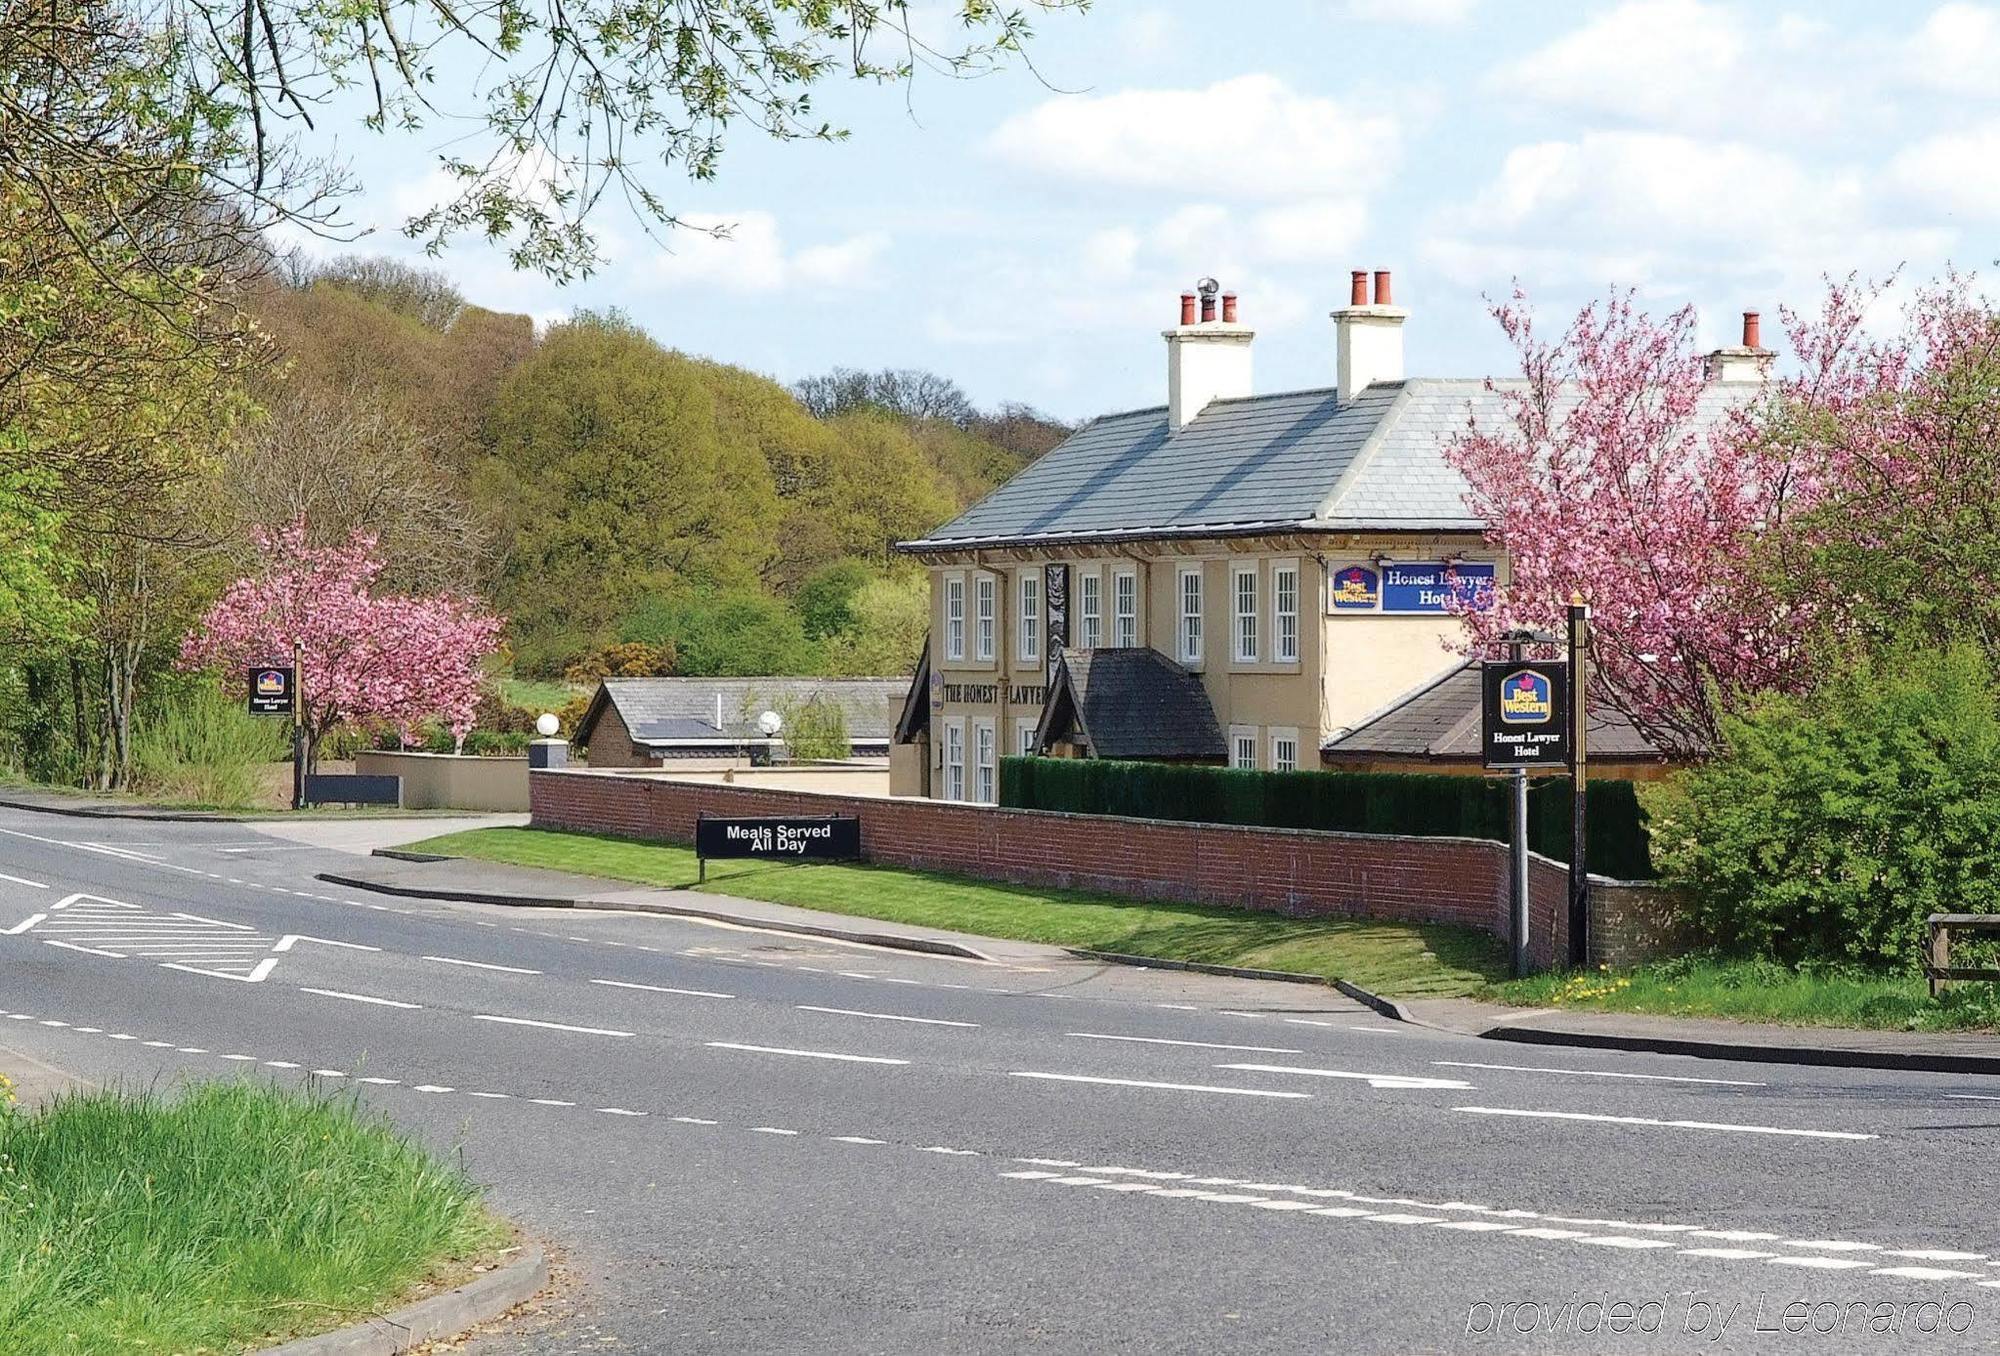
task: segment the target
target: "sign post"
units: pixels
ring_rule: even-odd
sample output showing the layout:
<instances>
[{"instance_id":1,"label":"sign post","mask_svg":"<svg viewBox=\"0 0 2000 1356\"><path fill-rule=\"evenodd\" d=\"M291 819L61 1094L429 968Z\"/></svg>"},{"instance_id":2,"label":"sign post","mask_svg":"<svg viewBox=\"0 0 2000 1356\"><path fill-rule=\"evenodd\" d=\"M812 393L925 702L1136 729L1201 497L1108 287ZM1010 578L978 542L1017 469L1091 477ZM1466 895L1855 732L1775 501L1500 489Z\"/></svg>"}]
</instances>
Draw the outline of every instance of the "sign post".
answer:
<instances>
[{"instance_id":1,"label":"sign post","mask_svg":"<svg viewBox=\"0 0 2000 1356\"><path fill-rule=\"evenodd\" d=\"M305 713L302 689L303 667L303 643L295 638L293 650L293 668L294 676L292 749L294 766L294 787L292 809L302 811L306 806L306 757L307 753L303 722Z\"/></svg>"},{"instance_id":2,"label":"sign post","mask_svg":"<svg viewBox=\"0 0 2000 1356\"><path fill-rule=\"evenodd\" d=\"M1589 889L1587 851L1587 689L1590 639L1589 609L1579 593L1573 593L1568 613L1569 670L1574 677L1575 696L1572 704L1570 766L1573 789L1573 816L1568 898L1569 963L1573 968L1588 965Z\"/></svg>"},{"instance_id":3,"label":"sign post","mask_svg":"<svg viewBox=\"0 0 2000 1356\"><path fill-rule=\"evenodd\" d=\"M1484 766L1509 772L1511 797L1510 872L1510 925L1513 971L1518 977L1529 973L1530 918L1528 880L1528 769L1561 765L1566 758L1569 727L1567 716L1568 670L1563 663L1525 660L1526 644L1555 642L1555 636L1520 630L1507 636L1510 658L1505 662L1489 661L1482 666L1482 746Z\"/></svg>"}]
</instances>

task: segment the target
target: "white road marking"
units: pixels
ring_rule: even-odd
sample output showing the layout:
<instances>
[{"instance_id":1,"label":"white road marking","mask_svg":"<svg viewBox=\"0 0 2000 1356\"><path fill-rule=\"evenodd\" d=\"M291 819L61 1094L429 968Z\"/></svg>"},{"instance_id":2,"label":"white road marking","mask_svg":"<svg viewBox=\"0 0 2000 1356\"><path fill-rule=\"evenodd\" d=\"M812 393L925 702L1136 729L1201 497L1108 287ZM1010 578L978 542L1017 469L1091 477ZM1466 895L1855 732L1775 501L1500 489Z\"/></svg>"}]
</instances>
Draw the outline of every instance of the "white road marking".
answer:
<instances>
[{"instance_id":1,"label":"white road marking","mask_svg":"<svg viewBox=\"0 0 2000 1356\"><path fill-rule=\"evenodd\" d=\"M765 1053L839 1061L886 1065L908 1065L910 1061L903 1059L806 1050L727 1042L707 1042L707 1047L758 1053Z\"/></svg>"},{"instance_id":2,"label":"white road marking","mask_svg":"<svg viewBox=\"0 0 2000 1356\"><path fill-rule=\"evenodd\" d=\"M721 992L696 990L605 979L590 979L590 983L602 986L633 990L681 995L722 999L733 999L735 995Z\"/></svg>"},{"instance_id":3,"label":"white road marking","mask_svg":"<svg viewBox=\"0 0 2000 1356\"><path fill-rule=\"evenodd\" d=\"M574 1101L548 1098L533 1098L528 1100L533 1104L555 1107L573 1107L577 1105Z\"/></svg>"},{"instance_id":4,"label":"white road marking","mask_svg":"<svg viewBox=\"0 0 2000 1356\"><path fill-rule=\"evenodd\" d=\"M1753 1125L1606 1115L1586 1113L1466 1106L1453 1108L1454 1111L1486 1115L1553 1119L1653 1127L1761 1134L1856 1141L1876 1140L1878 1135L1866 1133L1759 1126Z\"/></svg>"},{"instance_id":5,"label":"white road marking","mask_svg":"<svg viewBox=\"0 0 2000 1356\"><path fill-rule=\"evenodd\" d=\"M597 1109L601 1114L608 1114L629 1117L647 1117L650 1113L618 1107L601 1107Z\"/></svg>"},{"instance_id":6,"label":"white road marking","mask_svg":"<svg viewBox=\"0 0 2000 1356\"><path fill-rule=\"evenodd\" d=\"M423 1005L408 1002L341 991L302 987L300 991L320 996L408 1010L420 1010Z\"/></svg>"},{"instance_id":7,"label":"white road marking","mask_svg":"<svg viewBox=\"0 0 2000 1356\"><path fill-rule=\"evenodd\" d=\"M1978 1094L1945 1094L1946 1098L1964 1100L1977 1100L2000 1101L2000 1095Z\"/></svg>"},{"instance_id":8,"label":"white road marking","mask_svg":"<svg viewBox=\"0 0 2000 1356\"><path fill-rule=\"evenodd\" d=\"M1889 1251L1884 1255L1923 1261L1982 1261L1987 1259L1987 1254L1940 1249L1909 1249Z\"/></svg>"},{"instance_id":9,"label":"white road marking","mask_svg":"<svg viewBox=\"0 0 2000 1356\"><path fill-rule=\"evenodd\" d=\"M783 1136L796 1136L800 1133L795 1130L763 1126L751 1127L751 1133L756 1133Z\"/></svg>"},{"instance_id":10,"label":"white road marking","mask_svg":"<svg viewBox=\"0 0 2000 1356\"><path fill-rule=\"evenodd\" d=\"M1880 1246L1872 1243L1838 1240L1802 1239L1789 1239L1784 1241L1787 1246L1815 1248L1834 1252L1851 1251L1881 1251Z\"/></svg>"},{"instance_id":11,"label":"white road marking","mask_svg":"<svg viewBox=\"0 0 2000 1356\"><path fill-rule=\"evenodd\" d=\"M127 958L125 953L103 950L52 939L44 939L44 944L64 949L111 958Z\"/></svg>"},{"instance_id":12,"label":"white road marking","mask_svg":"<svg viewBox=\"0 0 2000 1356\"><path fill-rule=\"evenodd\" d=\"M1241 1045L1161 1038L1082 1032L1064 1033L1071 1037L1106 1041L1140 1043L1192 1048L1265 1053L1298 1054L1304 1052L1293 1048Z\"/></svg>"},{"instance_id":13,"label":"white road marking","mask_svg":"<svg viewBox=\"0 0 2000 1356\"><path fill-rule=\"evenodd\" d=\"M264 1061L265 1067L270 1067L288 1069L296 1069L302 1067L297 1063L280 1060L270 1060Z\"/></svg>"},{"instance_id":14,"label":"white road marking","mask_svg":"<svg viewBox=\"0 0 2000 1356\"><path fill-rule=\"evenodd\" d=\"M348 1076L344 1071L332 1069L316 1069L311 1072L315 1077L330 1078L344 1078Z\"/></svg>"},{"instance_id":15,"label":"white road marking","mask_svg":"<svg viewBox=\"0 0 2000 1356\"><path fill-rule=\"evenodd\" d=\"M856 1017L963 1028L977 1028L980 1023L926 1018L895 1014L879 1013L800 1004L795 1006L798 1010L836 1015L847 1015Z\"/></svg>"},{"instance_id":16,"label":"white road marking","mask_svg":"<svg viewBox=\"0 0 2000 1356\"><path fill-rule=\"evenodd\" d=\"M369 1076L360 1079L360 1081L368 1084L386 1086L392 1086L400 1084L401 1080L392 1078Z\"/></svg>"},{"instance_id":17,"label":"white road marking","mask_svg":"<svg viewBox=\"0 0 2000 1356\"><path fill-rule=\"evenodd\" d=\"M1587 1244L1633 1250L1668 1248L1675 1246L1671 1241L1652 1239L1633 1238L1621 1236L1586 1236L1576 1241Z\"/></svg>"},{"instance_id":18,"label":"white road marking","mask_svg":"<svg viewBox=\"0 0 2000 1356\"><path fill-rule=\"evenodd\" d=\"M25 878L0 872L0 879L13 883L37 889L45 889L49 888L46 884Z\"/></svg>"},{"instance_id":19,"label":"white road marking","mask_svg":"<svg viewBox=\"0 0 2000 1356\"><path fill-rule=\"evenodd\" d=\"M214 977L249 983L261 983L276 965L276 957L268 957L263 960L247 974L241 975L223 971L213 970L168 962L162 962L162 968L169 968Z\"/></svg>"},{"instance_id":20,"label":"white road marking","mask_svg":"<svg viewBox=\"0 0 2000 1356\"><path fill-rule=\"evenodd\" d=\"M186 912L173 912L171 917L199 922L230 929L249 932L254 932L258 930L248 925L239 924L211 918Z\"/></svg>"},{"instance_id":21,"label":"white road marking","mask_svg":"<svg viewBox=\"0 0 2000 1356\"><path fill-rule=\"evenodd\" d=\"M717 1125L718 1121L688 1116L676 1116L672 1118L675 1122L690 1124L710 1126Z\"/></svg>"},{"instance_id":22,"label":"white road marking","mask_svg":"<svg viewBox=\"0 0 2000 1356\"><path fill-rule=\"evenodd\" d=\"M423 959L457 966L509 973L535 975L542 974L540 970L473 961L426 954Z\"/></svg>"},{"instance_id":23,"label":"white road marking","mask_svg":"<svg viewBox=\"0 0 2000 1356\"><path fill-rule=\"evenodd\" d=\"M1296 1091L1252 1089L1117 1078L1027 1071L1010 1071L1009 1076L1042 1080L1221 1094L1290 1099L1309 1099L1311 1094Z\"/></svg>"},{"instance_id":24,"label":"white road marking","mask_svg":"<svg viewBox=\"0 0 2000 1356\"><path fill-rule=\"evenodd\" d=\"M448 1086L424 1084L425 1085L415 1085L412 1090L420 1093L433 1094L442 1094L454 1092L454 1088Z\"/></svg>"},{"instance_id":25,"label":"white road marking","mask_svg":"<svg viewBox=\"0 0 2000 1356\"><path fill-rule=\"evenodd\" d=\"M1769 1258L1778 1255L1769 1252L1750 1249L1719 1247L1696 1248L1680 1249L1682 1255L1716 1258L1728 1260L1751 1260Z\"/></svg>"},{"instance_id":26,"label":"white road marking","mask_svg":"<svg viewBox=\"0 0 2000 1356\"><path fill-rule=\"evenodd\" d=\"M1603 1071L1552 1067L1524 1066L1443 1060L1433 1060L1434 1066L1557 1074L1621 1079L1753 1087L1769 1086L1765 1083L1745 1080Z\"/></svg>"},{"instance_id":27,"label":"white road marking","mask_svg":"<svg viewBox=\"0 0 2000 1356\"><path fill-rule=\"evenodd\" d=\"M1874 1269L1870 1274L1928 1281L1937 1281L1961 1279L1977 1279L1989 1273L1977 1273L1922 1266L1904 1266Z\"/></svg>"},{"instance_id":28,"label":"white road marking","mask_svg":"<svg viewBox=\"0 0 2000 1356\"><path fill-rule=\"evenodd\" d=\"M871 1146L878 1146L884 1144L883 1140L859 1136L846 1135L832 1137L834 1141L849 1144Z\"/></svg>"},{"instance_id":29,"label":"white road marking","mask_svg":"<svg viewBox=\"0 0 2000 1356\"><path fill-rule=\"evenodd\" d=\"M1239 1063L1218 1065L1218 1068L1240 1071L1298 1075L1366 1081L1372 1087L1380 1089L1405 1090L1470 1089L1472 1085L1463 1081L1422 1076L1359 1072L1294 1066Z\"/></svg>"},{"instance_id":30,"label":"white road marking","mask_svg":"<svg viewBox=\"0 0 2000 1356\"><path fill-rule=\"evenodd\" d=\"M1832 1257L1781 1257L1768 1258L1769 1264L1800 1267L1810 1269L1833 1270L1861 1269L1870 1267L1870 1262Z\"/></svg>"},{"instance_id":31,"label":"white road marking","mask_svg":"<svg viewBox=\"0 0 2000 1356\"><path fill-rule=\"evenodd\" d=\"M629 1038L635 1034L629 1031L572 1025L513 1017L485 1014L473 1014L473 1020L575 1033L621 1038Z\"/></svg>"},{"instance_id":32,"label":"white road marking","mask_svg":"<svg viewBox=\"0 0 2000 1356\"><path fill-rule=\"evenodd\" d=\"M475 1098L499 1100L511 1100L513 1095L504 1093L487 1091L471 1091L467 1095Z\"/></svg>"},{"instance_id":33,"label":"white road marking","mask_svg":"<svg viewBox=\"0 0 2000 1356\"><path fill-rule=\"evenodd\" d=\"M279 952L289 951L298 942L305 941L338 948L371 952L378 952L382 949L376 946L347 942L307 935L289 934L282 937L273 945L272 950Z\"/></svg>"}]
</instances>

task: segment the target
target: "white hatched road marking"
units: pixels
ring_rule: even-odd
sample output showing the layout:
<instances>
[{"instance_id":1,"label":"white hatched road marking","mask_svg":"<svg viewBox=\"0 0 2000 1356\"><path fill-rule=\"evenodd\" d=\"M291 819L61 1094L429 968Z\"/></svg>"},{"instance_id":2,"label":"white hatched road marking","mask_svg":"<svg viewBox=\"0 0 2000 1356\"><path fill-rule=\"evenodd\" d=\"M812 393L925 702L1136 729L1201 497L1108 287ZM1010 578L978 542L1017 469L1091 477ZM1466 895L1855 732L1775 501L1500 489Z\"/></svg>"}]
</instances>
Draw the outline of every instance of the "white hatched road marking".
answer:
<instances>
[{"instance_id":1,"label":"white hatched road marking","mask_svg":"<svg viewBox=\"0 0 2000 1356\"><path fill-rule=\"evenodd\" d=\"M301 992L339 999L408 1010L420 1010L422 1005L414 1003L341 991L302 987Z\"/></svg>"},{"instance_id":2,"label":"white hatched road marking","mask_svg":"<svg viewBox=\"0 0 2000 1356\"><path fill-rule=\"evenodd\" d=\"M248 983L262 983L275 967L279 956L303 941L339 948L375 952L379 947L294 934L273 937L250 926L183 911L165 911L81 892L69 895L19 923L0 932L0 936L35 934L35 939L55 948L113 959L141 958L178 971Z\"/></svg>"},{"instance_id":3,"label":"white hatched road marking","mask_svg":"<svg viewBox=\"0 0 2000 1356\"><path fill-rule=\"evenodd\" d=\"M1493 1116L1539 1118L1638 1126L1859 1141L1876 1140L1879 1136L1869 1133L1775 1127L1687 1120L1673 1120L1600 1114L1470 1106L1462 1106L1453 1111Z\"/></svg>"},{"instance_id":4,"label":"white hatched road marking","mask_svg":"<svg viewBox=\"0 0 2000 1356\"><path fill-rule=\"evenodd\" d=\"M720 992L689 989L595 978L588 982L597 985L616 988L688 996L722 999L733 999L735 995Z\"/></svg>"},{"instance_id":5,"label":"white hatched road marking","mask_svg":"<svg viewBox=\"0 0 2000 1356\"><path fill-rule=\"evenodd\" d=\"M434 955L425 955L423 959L435 962L464 967L515 974L538 975L543 972L533 969L459 959Z\"/></svg>"}]
</instances>

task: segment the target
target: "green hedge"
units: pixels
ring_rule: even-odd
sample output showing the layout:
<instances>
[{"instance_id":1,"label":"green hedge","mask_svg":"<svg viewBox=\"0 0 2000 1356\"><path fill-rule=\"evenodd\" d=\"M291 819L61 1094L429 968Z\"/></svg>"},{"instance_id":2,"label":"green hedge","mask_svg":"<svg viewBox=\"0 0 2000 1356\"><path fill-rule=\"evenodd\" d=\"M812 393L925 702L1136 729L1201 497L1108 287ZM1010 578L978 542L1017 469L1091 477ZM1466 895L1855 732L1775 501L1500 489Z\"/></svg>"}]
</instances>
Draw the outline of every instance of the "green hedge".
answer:
<instances>
[{"instance_id":1,"label":"green hedge","mask_svg":"<svg viewBox=\"0 0 2000 1356\"><path fill-rule=\"evenodd\" d=\"M1509 841L1509 784L1502 778L1415 774L1254 771L1195 765L1081 759L1005 758L1001 764L1000 804L1011 807L1182 821L1426 836L1464 836ZM1623 879L1655 879L1644 815L1630 781L1598 780L1590 784L1589 852L1592 872ZM1532 850L1562 862L1569 858L1572 793L1566 778L1537 778L1530 783L1529 839Z\"/></svg>"}]
</instances>

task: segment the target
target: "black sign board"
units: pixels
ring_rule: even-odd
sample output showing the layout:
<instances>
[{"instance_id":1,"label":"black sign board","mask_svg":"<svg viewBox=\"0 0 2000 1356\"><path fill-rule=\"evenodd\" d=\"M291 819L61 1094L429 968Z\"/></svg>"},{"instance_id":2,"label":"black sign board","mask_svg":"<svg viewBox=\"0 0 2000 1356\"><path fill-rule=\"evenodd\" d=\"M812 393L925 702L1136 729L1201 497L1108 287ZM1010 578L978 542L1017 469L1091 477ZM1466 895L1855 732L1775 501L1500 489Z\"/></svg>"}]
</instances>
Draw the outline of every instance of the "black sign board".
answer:
<instances>
[{"instance_id":1,"label":"black sign board","mask_svg":"<svg viewBox=\"0 0 2000 1356\"><path fill-rule=\"evenodd\" d=\"M1570 730L1568 704L1568 665L1561 662L1517 660L1484 662L1482 677L1483 698L1482 749L1484 766L1490 769L1560 767L1567 764L1570 754Z\"/></svg>"},{"instance_id":2,"label":"black sign board","mask_svg":"<svg viewBox=\"0 0 2000 1356\"><path fill-rule=\"evenodd\" d=\"M290 666L261 666L250 668L248 675L248 712L253 715L291 715L294 710L295 678L294 671Z\"/></svg>"},{"instance_id":3,"label":"black sign board","mask_svg":"<svg viewBox=\"0 0 2000 1356\"><path fill-rule=\"evenodd\" d=\"M1046 601L1047 623L1047 638L1044 676L1052 681L1056 665L1069 641L1069 567L1065 564L1050 564L1045 566L1044 597Z\"/></svg>"},{"instance_id":4,"label":"black sign board","mask_svg":"<svg viewBox=\"0 0 2000 1356\"><path fill-rule=\"evenodd\" d=\"M700 818L696 826L696 852L699 859L764 859L780 861L855 860L861 856L860 820L853 816L812 817Z\"/></svg>"}]
</instances>

